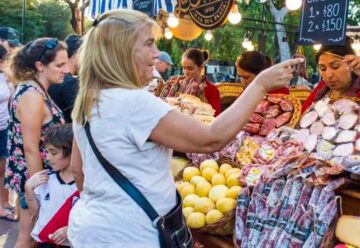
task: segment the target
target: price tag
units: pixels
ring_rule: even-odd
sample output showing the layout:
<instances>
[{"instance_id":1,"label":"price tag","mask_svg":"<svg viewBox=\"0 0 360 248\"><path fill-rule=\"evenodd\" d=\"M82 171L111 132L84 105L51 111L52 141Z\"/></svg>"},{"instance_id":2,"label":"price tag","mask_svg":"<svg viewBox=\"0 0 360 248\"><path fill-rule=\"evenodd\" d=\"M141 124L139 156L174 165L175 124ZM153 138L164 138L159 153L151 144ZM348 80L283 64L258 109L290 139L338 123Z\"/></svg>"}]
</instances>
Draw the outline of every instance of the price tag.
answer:
<instances>
[{"instance_id":1,"label":"price tag","mask_svg":"<svg viewBox=\"0 0 360 248\"><path fill-rule=\"evenodd\" d=\"M329 45L345 45L347 17L348 13L349 0L304 0L301 21L300 31L298 44L308 45L318 43Z\"/></svg>"}]
</instances>

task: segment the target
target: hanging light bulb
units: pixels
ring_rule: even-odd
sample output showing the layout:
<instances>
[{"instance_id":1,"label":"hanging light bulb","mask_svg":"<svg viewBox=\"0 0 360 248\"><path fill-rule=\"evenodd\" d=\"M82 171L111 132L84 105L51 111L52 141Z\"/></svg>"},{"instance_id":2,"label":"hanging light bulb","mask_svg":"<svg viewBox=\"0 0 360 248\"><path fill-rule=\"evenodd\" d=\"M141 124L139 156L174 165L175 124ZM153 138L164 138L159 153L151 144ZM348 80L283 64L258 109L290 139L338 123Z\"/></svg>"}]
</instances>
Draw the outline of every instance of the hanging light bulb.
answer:
<instances>
[{"instance_id":1,"label":"hanging light bulb","mask_svg":"<svg viewBox=\"0 0 360 248\"><path fill-rule=\"evenodd\" d=\"M244 38L243 43L242 41L242 46L246 49L248 49L248 47L252 46L252 43L250 39L248 38Z\"/></svg>"},{"instance_id":2,"label":"hanging light bulb","mask_svg":"<svg viewBox=\"0 0 360 248\"><path fill-rule=\"evenodd\" d=\"M302 4L302 0L286 0L286 6L290 11L294 11L299 9L300 8Z\"/></svg>"},{"instance_id":3,"label":"hanging light bulb","mask_svg":"<svg viewBox=\"0 0 360 248\"><path fill-rule=\"evenodd\" d=\"M204 40L211 41L213 38L213 36L211 31L209 29L205 34L204 38L206 39Z\"/></svg>"},{"instance_id":4,"label":"hanging light bulb","mask_svg":"<svg viewBox=\"0 0 360 248\"><path fill-rule=\"evenodd\" d=\"M228 19L231 24L235 25L239 23L241 21L242 17L238 9L238 7L237 3L234 3L234 4L228 16Z\"/></svg>"},{"instance_id":5,"label":"hanging light bulb","mask_svg":"<svg viewBox=\"0 0 360 248\"><path fill-rule=\"evenodd\" d=\"M165 28L164 33L164 35L166 39L171 39L173 37L173 33L168 29L170 28Z\"/></svg>"},{"instance_id":6,"label":"hanging light bulb","mask_svg":"<svg viewBox=\"0 0 360 248\"><path fill-rule=\"evenodd\" d=\"M246 50L247 48L247 51L254 51L255 48L253 44L251 43L247 46Z\"/></svg>"},{"instance_id":7,"label":"hanging light bulb","mask_svg":"<svg viewBox=\"0 0 360 248\"><path fill-rule=\"evenodd\" d=\"M314 44L313 46L314 50L319 51L322 45L320 44Z\"/></svg>"},{"instance_id":8,"label":"hanging light bulb","mask_svg":"<svg viewBox=\"0 0 360 248\"><path fill-rule=\"evenodd\" d=\"M179 20L174 14L170 13L169 16L169 18L167 20L167 25L172 28L176 28L179 24Z\"/></svg>"}]
</instances>

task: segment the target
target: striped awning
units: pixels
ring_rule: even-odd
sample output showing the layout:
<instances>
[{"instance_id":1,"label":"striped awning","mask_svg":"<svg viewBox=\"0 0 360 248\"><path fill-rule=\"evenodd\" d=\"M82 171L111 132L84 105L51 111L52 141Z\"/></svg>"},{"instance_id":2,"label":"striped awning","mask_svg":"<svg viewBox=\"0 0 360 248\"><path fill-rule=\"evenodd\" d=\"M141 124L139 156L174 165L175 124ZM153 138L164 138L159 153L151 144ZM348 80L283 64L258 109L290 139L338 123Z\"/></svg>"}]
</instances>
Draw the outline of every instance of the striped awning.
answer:
<instances>
[{"instance_id":1,"label":"striped awning","mask_svg":"<svg viewBox=\"0 0 360 248\"><path fill-rule=\"evenodd\" d=\"M116 9L131 9L133 5L133 0L90 0L89 7L86 16L90 18L95 19L98 15L103 13L109 10ZM172 14L177 3L177 0L155 0L154 3L154 13L157 14L160 9L162 9Z\"/></svg>"}]
</instances>

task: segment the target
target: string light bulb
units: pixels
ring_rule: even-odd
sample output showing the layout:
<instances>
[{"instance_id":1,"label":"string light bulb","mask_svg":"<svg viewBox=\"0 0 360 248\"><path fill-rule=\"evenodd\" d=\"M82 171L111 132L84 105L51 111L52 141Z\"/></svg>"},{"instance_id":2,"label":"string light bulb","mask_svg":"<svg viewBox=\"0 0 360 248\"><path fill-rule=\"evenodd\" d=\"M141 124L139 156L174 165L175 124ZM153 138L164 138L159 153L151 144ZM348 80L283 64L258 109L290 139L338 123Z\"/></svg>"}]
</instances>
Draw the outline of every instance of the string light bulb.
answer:
<instances>
[{"instance_id":1,"label":"string light bulb","mask_svg":"<svg viewBox=\"0 0 360 248\"><path fill-rule=\"evenodd\" d=\"M173 33L168 29L170 28L165 28L164 33L165 38L169 40L172 39L173 35Z\"/></svg>"},{"instance_id":2,"label":"string light bulb","mask_svg":"<svg viewBox=\"0 0 360 248\"><path fill-rule=\"evenodd\" d=\"M242 41L242 46L246 49L248 50L249 47L253 46L252 43L252 41L248 38L244 38L243 43Z\"/></svg>"},{"instance_id":3,"label":"string light bulb","mask_svg":"<svg viewBox=\"0 0 360 248\"><path fill-rule=\"evenodd\" d=\"M213 39L213 35L211 31L209 29L205 34L205 36L204 37L206 41L211 41Z\"/></svg>"},{"instance_id":4,"label":"string light bulb","mask_svg":"<svg viewBox=\"0 0 360 248\"><path fill-rule=\"evenodd\" d=\"M302 0L286 0L286 6L290 11L294 11L299 9L302 5Z\"/></svg>"},{"instance_id":5,"label":"string light bulb","mask_svg":"<svg viewBox=\"0 0 360 248\"><path fill-rule=\"evenodd\" d=\"M171 28L176 28L179 24L179 20L174 14L170 13L168 18L167 21L167 25Z\"/></svg>"},{"instance_id":6,"label":"string light bulb","mask_svg":"<svg viewBox=\"0 0 360 248\"><path fill-rule=\"evenodd\" d=\"M314 44L313 46L314 50L319 51L322 45L320 44Z\"/></svg>"},{"instance_id":7,"label":"string light bulb","mask_svg":"<svg viewBox=\"0 0 360 248\"><path fill-rule=\"evenodd\" d=\"M239 11L237 3L234 3L234 4L228 16L228 19L231 24L235 25L239 23L241 21L242 17Z\"/></svg>"},{"instance_id":8,"label":"string light bulb","mask_svg":"<svg viewBox=\"0 0 360 248\"><path fill-rule=\"evenodd\" d=\"M355 37L355 39L352 45L352 47L357 55L359 55L360 53L360 39L359 37Z\"/></svg>"}]
</instances>

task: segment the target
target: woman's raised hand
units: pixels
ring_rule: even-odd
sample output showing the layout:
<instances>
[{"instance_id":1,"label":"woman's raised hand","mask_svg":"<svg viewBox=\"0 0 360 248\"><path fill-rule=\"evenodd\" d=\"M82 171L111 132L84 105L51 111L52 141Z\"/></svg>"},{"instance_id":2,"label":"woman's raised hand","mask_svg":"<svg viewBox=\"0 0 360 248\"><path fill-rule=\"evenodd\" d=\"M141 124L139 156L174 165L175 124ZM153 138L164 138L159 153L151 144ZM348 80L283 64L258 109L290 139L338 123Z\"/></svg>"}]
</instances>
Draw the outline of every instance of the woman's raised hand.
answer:
<instances>
[{"instance_id":1,"label":"woman's raised hand","mask_svg":"<svg viewBox=\"0 0 360 248\"><path fill-rule=\"evenodd\" d=\"M348 66L349 70L353 72L359 77L360 77L360 57L355 55L346 55L343 61L348 64Z\"/></svg>"},{"instance_id":2,"label":"woman's raised hand","mask_svg":"<svg viewBox=\"0 0 360 248\"><path fill-rule=\"evenodd\" d=\"M288 86L289 82L293 77L294 66L295 66L304 62L304 58L295 58L297 59L293 59L287 60L278 64L276 64L258 74L256 78L255 79L256 84L260 86L267 92Z\"/></svg>"}]
</instances>

